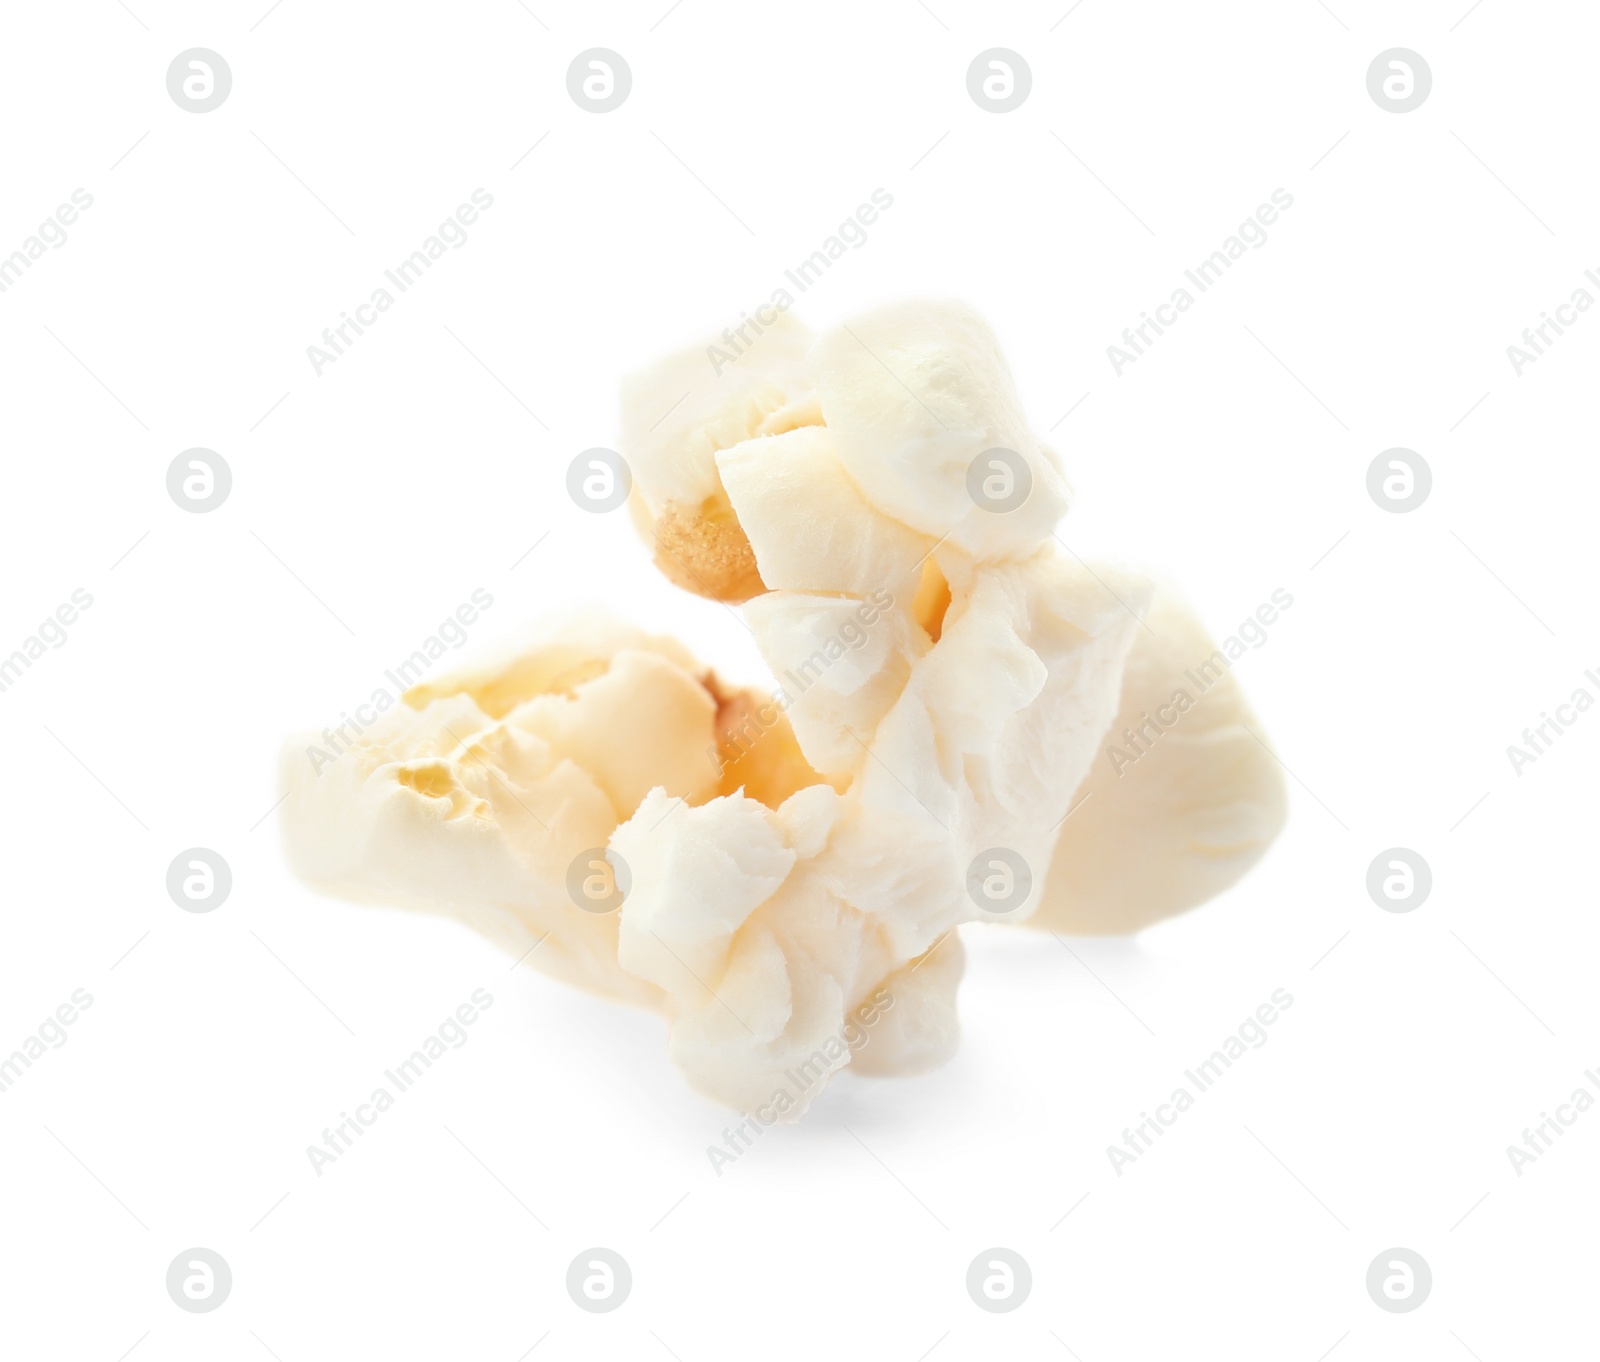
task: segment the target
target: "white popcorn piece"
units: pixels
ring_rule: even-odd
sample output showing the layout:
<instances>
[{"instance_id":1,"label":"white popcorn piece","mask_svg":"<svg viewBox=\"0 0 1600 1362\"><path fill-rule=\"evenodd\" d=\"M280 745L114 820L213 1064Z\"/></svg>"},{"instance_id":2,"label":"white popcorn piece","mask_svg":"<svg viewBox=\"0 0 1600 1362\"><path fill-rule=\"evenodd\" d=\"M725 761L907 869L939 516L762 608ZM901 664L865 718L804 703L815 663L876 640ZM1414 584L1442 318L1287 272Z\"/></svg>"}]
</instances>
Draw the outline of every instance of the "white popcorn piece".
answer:
<instances>
[{"instance_id":1,"label":"white popcorn piece","mask_svg":"<svg viewBox=\"0 0 1600 1362\"><path fill-rule=\"evenodd\" d=\"M1287 794L1281 768L1258 736L1260 729L1224 654L1170 590L1158 591L1127 659L1120 706L1062 831L1033 926L1076 933L1122 933L1135 931L1208 900L1235 884L1264 854L1287 820Z\"/></svg>"},{"instance_id":2,"label":"white popcorn piece","mask_svg":"<svg viewBox=\"0 0 1600 1362\"><path fill-rule=\"evenodd\" d=\"M656 565L678 586L715 599L743 601L763 589L747 539L729 510L716 467L716 453L750 439L821 424L820 406L803 362L811 337L800 323L781 312L752 348L719 373L708 364L703 347L679 352L623 382L621 436L633 477L631 507L636 523L654 550Z\"/></svg>"},{"instance_id":3,"label":"white popcorn piece","mask_svg":"<svg viewBox=\"0 0 1600 1362\"><path fill-rule=\"evenodd\" d=\"M984 919L1075 931L1132 931L1222 890L1257 860L1283 821L1283 785L1231 674L1212 684L1131 768L1106 769L1109 735L1170 701L1180 673L1211 650L1184 609L1131 572L1083 566L1051 537L1068 499L1057 461L1029 432L995 339L971 310L948 303L883 308L813 343L785 316L717 373L696 348L624 384L623 451L633 475L633 514L661 570L690 591L743 606L776 690L730 688L673 642L608 622L567 625L484 667L417 688L320 771L290 746L284 828L296 871L335 893L451 912L519 954L549 936L530 961L553 974L666 1015L670 1052L698 1090L729 1106L795 1120L846 1064L870 1074L918 1073L954 1053L962 924ZM609 863L622 891L595 912L570 885Z\"/></svg>"},{"instance_id":4,"label":"white popcorn piece","mask_svg":"<svg viewBox=\"0 0 1600 1362\"><path fill-rule=\"evenodd\" d=\"M832 430L815 424L781 434L745 440L717 453L715 461L727 499L749 541L765 589L862 594L911 580L938 537L921 534L874 510L845 468Z\"/></svg>"},{"instance_id":5,"label":"white popcorn piece","mask_svg":"<svg viewBox=\"0 0 1600 1362\"><path fill-rule=\"evenodd\" d=\"M977 313L960 304L911 302L877 310L821 338L809 356L824 417L847 469L875 506L904 524L948 542L976 558L1029 557L1067 510L1067 491L1057 460L1031 433L996 339ZM1015 452L1026 464L1032 483L1030 496L1015 511L997 514L975 503L968 490L972 460L996 447Z\"/></svg>"},{"instance_id":6,"label":"white popcorn piece","mask_svg":"<svg viewBox=\"0 0 1600 1362\"><path fill-rule=\"evenodd\" d=\"M616 919L579 911L565 889L569 867L579 852L605 846L616 825L656 786L683 798L704 799L715 792L719 778L705 751L715 747L715 698L696 677L694 665L678 644L611 622L592 620L549 631L497 663L413 689L328 763L307 754L322 738L310 734L287 743L280 763L288 793L280 817L290 865L306 881L347 898L448 912L519 956L549 934L529 963L571 982L630 1001L654 1003L657 990L616 964Z\"/></svg>"}]
</instances>

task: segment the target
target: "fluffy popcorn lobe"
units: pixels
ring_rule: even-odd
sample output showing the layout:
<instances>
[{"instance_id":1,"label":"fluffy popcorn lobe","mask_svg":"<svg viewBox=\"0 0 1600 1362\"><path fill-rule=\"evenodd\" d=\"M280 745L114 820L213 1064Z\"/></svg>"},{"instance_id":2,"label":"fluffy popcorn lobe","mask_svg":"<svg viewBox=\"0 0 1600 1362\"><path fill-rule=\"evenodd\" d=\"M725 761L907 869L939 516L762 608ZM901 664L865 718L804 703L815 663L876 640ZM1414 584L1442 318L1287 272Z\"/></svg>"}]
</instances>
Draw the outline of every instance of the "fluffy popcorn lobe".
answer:
<instances>
[{"instance_id":1,"label":"fluffy popcorn lobe","mask_svg":"<svg viewBox=\"0 0 1600 1362\"><path fill-rule=\"evenodd\" d=\"M770 672L771 689L730 686L673 641L592 616L548 627L496 660L413 689L331 761L309 762L304 737L285 749L288 858L306 881L348 897L448 912L496 940L536 968L666 1016L671 1054L700 1092L766 1121L799 1117L839 1068L904 1075L942 1064L959 1044L955 995L964 964L958 928L973 921L1024 923L1063 932L1133 932L1229 888L1263 853L1285 820L1285 788L1234 677L1204 661L1220 654L1173 592L1119 568L1083 565L1053 534L1069 499L1058 460L1030 431L996 339L976 313L955 303L908 303L878 310L816 340L784 313L729 365L711 366L697 347L623 383L622 450L633 476L630 512L659 570L685 590L741 608Z\"/></svg>"}]
</instances>

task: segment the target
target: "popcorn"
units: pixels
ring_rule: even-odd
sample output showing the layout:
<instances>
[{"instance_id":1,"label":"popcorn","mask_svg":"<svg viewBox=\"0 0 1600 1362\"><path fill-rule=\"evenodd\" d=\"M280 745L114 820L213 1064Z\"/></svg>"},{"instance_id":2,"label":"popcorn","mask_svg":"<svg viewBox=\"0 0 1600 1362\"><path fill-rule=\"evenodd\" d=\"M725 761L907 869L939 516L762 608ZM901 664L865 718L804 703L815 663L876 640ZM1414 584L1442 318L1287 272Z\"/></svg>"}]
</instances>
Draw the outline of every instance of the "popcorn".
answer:
<instances>
[{"instance_id":1,"label":"popcorn","mask_svg":"<svg viewBox=\"0 0 1600 1362\"><path fill-rule=\"evenodd\" d=\"M1152 632L1140 631L1127 658L1120 707L1105 738L1106 749L1073 799L1077 809L1062 827L1033 926L1079 933L1129 933L1194 906L1226 890L1260 859L1286 820L1287 796L1280 769L1257 735L1256 721L1233 674L1212 664L1219 650L1170 589L1157 589L1145 619ZM1142 725L1147 746L1136 762L1125 762L1113 748L1126 730L1138 734ZM1164 723L1173 719L1152 741L1149 726Z\"/></svg>"},{"instance_id":2,"label":"popcorn","mask_svg":"<svg viewBox=\"0 0 1600 1362\"><path fill-rule=\"evenodd\" d=\"M488 666L416 687L320 777L291 756L285 822L292 863L306 879L345 895L446 910L521 953L548 936L533 965L668 1017L671 1054L699 1090L733 1107L797 1118L840 1066L877 1074L918 1072L946 1060L958 1044L959 926L977 920L1025 922L1064 931L1131 931L1221 891L1260 856L1284 820L1283 782L1230 673L1205 689L1125 767L1105 757L1112 732L1150 722L1212 645L1171 594L1122 569L1085 567L1052 538L1068 498L1058 461L1028 430L1006 366L986 325L964 306L922 303L881 309L814 342L785 315L721 373L708 373L699 349L670 358L623 386L623 451L633 475L632 513L662 572L689 591L742 606L777 692L730 687L674 643L612 622L569 623ZM599 910L574 888L600 876Z\"/></svg>"}]
</instances>

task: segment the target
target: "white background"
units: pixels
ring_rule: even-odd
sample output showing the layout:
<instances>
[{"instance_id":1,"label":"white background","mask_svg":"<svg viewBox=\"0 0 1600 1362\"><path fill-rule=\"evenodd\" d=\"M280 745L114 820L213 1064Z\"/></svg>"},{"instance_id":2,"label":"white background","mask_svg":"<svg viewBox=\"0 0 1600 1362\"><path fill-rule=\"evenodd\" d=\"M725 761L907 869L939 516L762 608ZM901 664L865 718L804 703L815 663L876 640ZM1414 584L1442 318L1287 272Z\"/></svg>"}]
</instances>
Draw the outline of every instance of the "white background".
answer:
<instances>
[{"instance_id":1,"label":"white background","mask_svg":"<svg viewBox=\"0 0 1600 1362\"><path fill-rule=\"evenodd\" d=\"M1169 4L725 3L342 5L89 1L6 7L0 73L5 148L0 253L13 251L79 186L95 204L0 300L5 485L0 650L13 649L77 587L95 604L0 700L9 878L0 964L0 1053L83 987L95 1002L1 1100L0 1352L21 1358L522 1358L924 1358L1522 1358L1567 1355L1591 1327L1598 1113L1517 1176L1505 1151L1598 1066L1591 713L1519 777L1504 750L1600 665L1593 606L1593 313L1518 377L1505 349L1600 266L1592 149L1600 23L1586 5L1457 0ZM800 305L819 329L896 296L955 295L986 313L1078 493L1062 534L1078 552L1171 573L1219 637L1282 586L1296 603L1236 670L1293 779L1291 823L1264 863L1226 897L1133 940L1058 941L1013 927L971 931L960 1056L918 1080L838 1079L799 1127L774 1131L718 1178L706 1158L730 1116L692 1094L664 1056L664 1025L519 969L452 922L322 899L287 876L275 837L276 753L287 732L332 723L478 586L495 597L462 658L549 610L593 598L679 636L726 674L764 677L738 621L658 578L623 515L585 515L563 492L572 454L614 441L620 375L739 318L879 186L895 204ZM304 1149L478 986L495 1001L470 1038L321 1178ZM1104 1151L1278 987L1295 998L1269 1037L1120 1177ZM469 237L319 378L304 352L479 186L495 196ZM1105 350L1280 186L1295 198L1268 238L1119 378ZM634 1293L613 1315L583 1314L565 1294L566 1264L594 1244L628 1258ZM217 913L179 913L163 884L172 857L199 844L227 858L235 886ZM1364 890L1368 862L1396 844L1427 857L1435 888L1416 913L1381 913ZM980 1312L963 1286L969 1261L999 1244L1031 1263L1033 1296L1011 1315ZM232 1265L233 1294L214 1314L180 1312L163 1287L168 1262L200 1244ZM166 466L192 445L220 451L235 481L218 512L187 515L165 493ZM1421 452L1435 483L1420 511L1389 515L1367 496L1366 466L1391 445ZM567 96L566 65L592 45L622 52L635 82L622 108L597 117ZM1421 1310L1386 1314L1366 1294L1367 1264L1392 1245L1423 1254L1435 1283ZM980 111L964 87L972 57L996 45L1025 55L1034 90L1014 114ZM235 83L216 112L185 113L166 94L167 64L194 45L223 53ZM1388 114L1367 96L1367 65L1394 45L1422 53L1435 83L1419 110Z\"/></svg>"}]
</instances>

